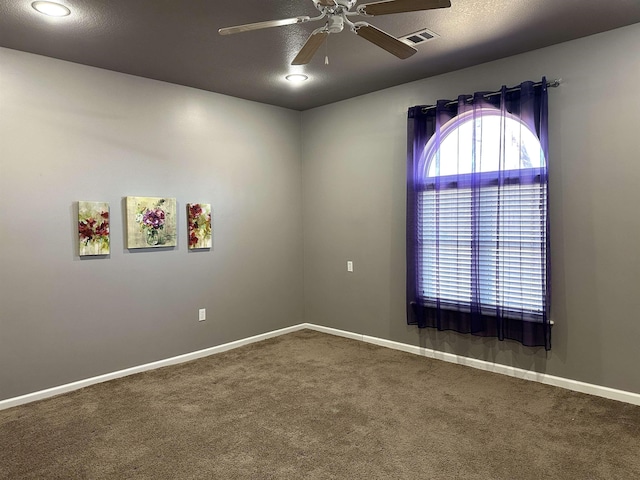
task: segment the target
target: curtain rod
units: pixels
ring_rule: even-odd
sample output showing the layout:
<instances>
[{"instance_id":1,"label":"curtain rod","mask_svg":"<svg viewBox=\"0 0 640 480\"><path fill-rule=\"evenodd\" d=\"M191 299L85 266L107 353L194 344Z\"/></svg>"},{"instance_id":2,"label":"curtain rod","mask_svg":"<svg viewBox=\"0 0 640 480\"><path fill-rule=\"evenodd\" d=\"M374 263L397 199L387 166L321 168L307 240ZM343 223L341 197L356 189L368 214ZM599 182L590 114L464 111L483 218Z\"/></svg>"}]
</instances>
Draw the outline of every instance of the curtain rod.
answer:
<instances>
[{"instance_id":1,"label":"curtain rod","mask_svg":"<svg viewBox=\"0 0 640 480\"><path fill-rule=\"evenodd\" d=\"M546 85L548 88L552 88L559 87L562 81L561 78L550 81L547 81ZM502 94L502 91L497 91L495 92L488 93L482 96L485 98ZM430 105L422 108L422 113L425 113L429 110L434 109L438 106L434 105ZM517 91L522 87L518 86L506 90L506 93ZM445 104L445 106L449 106L454 105L458 103L458 101L452 101ZM534 87L541 86L543 82L537 82L533 84ZM474 95L464 95L472 99Z\"/></svg>"}]
</instances>

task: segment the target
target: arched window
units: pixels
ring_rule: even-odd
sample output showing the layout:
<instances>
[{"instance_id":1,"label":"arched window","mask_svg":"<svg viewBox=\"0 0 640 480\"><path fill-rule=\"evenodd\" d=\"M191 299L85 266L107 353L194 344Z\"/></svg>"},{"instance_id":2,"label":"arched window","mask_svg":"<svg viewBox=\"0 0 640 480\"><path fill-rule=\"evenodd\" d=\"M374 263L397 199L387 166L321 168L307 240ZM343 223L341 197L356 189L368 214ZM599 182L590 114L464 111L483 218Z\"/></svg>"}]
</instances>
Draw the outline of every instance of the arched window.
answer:
<instances>
[{"instance_id":1,"label":"arched window","mask_svg":"<svg viewBox=\"0 0 640 480\"><path fill-rule=\"evenodd\" d=\"M548 267L549 266L546 85L525 82L519 87L490 94L482 93L460 97L457 102L441 100L436 107L413 107L409 112L408 198L407 206L407 279L408 323L426 327L514 339L531 346L540 345L550 348L549 291Z\"/></svg>"},{"instance_id":2,"label":"arched window","mask_svg":"<svg viewBox=\"0 0 640 480\"><path fill-rule=\"evenodd\" d=\"M426 176L430 177L469 174L475 172L493 172L545 167L546 161L539 140L534 132L518 118L507 113L504 116L498 108L482 108L475 111L466 112L455 117L444 125L440 137L431 137L426 146L425 164L427 168Z\"/></svg>"},{"instance_id":3,"label":"arched window","mask_svg":"<svg viewBox=\"0 0 640 480\"><path fill-rule=\"evenodd\" d=\"M470 311L475 289L479 308L483 314L492 315L500 308L503 316L535 320L542 314L544 303L546 240L539 230L546 217L546 186L541 184L540 168L545 166L546 161L538 138L522 121L495 108L483 108L456 116L443 126L439 137L433 136L425 147L424 164L426 181L424 190L419 193L420 245L420 294L425 304L436 304L457 310ZM476 263L472 249L474 239L477 244ZM472 282L474 267L479 281ZM480 188L472 189L472 180Z\"/></svg>"}]
</instances>

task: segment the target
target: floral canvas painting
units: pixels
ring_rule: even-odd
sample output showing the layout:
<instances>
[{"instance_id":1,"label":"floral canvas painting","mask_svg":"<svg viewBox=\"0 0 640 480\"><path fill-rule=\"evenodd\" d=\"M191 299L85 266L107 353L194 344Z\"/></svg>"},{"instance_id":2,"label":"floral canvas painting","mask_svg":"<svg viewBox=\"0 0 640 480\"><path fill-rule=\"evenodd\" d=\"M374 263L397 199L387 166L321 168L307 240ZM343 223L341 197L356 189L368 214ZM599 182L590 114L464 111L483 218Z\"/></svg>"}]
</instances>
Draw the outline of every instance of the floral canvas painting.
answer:
<instances>
[{"instance_id":1,"label":"floral canvas painting","mask_svg":"<svg viewBox=\"0 0 640 480\"><path fill-rule=\"evenodd\" d=\"M110 251L109 203L105 202L100 202L78 201L78 219L79 253L80 256L87 256L108 255Z\"/></svg>"},{"instance_id":2,"label":"floral canvas painting","mask_svg":"<svg viewBox=\"0 0 640 480\"><path fill-rule=\"evenodd\" d=\"M204 249L211 248L212 242L211 217L211 204L195 203L187 205L188 228L189 242L189 249Z\"/></svg>"},{"instance_id":3,"label":"floral canvas painting","mask_svg":"<svg viewBox=\"0 0 640 480\"><path fill-rule=\"evenodd\" d=\"M127 221L127 248L131 249L142 248L169 247L176 246L177 242L176 227L176 198L137 197L126 197Z\"/></svg>"}]
</instances>

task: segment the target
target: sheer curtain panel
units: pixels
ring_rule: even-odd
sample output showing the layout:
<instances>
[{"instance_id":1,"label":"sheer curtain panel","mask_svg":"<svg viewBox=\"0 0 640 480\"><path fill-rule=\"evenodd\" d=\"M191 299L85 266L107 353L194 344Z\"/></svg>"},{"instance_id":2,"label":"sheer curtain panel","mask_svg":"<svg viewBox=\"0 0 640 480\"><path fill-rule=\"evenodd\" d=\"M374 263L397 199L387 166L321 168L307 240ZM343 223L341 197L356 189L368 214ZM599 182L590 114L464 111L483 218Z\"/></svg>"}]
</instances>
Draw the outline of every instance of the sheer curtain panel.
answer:
<instances>
[{"instance_id":1,"label":"sheer curtain panel","mask_svg":"<svg viewBox=\"0 0 640 480\"><path fill-rule=\"evenodd\" d=\"M540 83L526 82L511 88L504 86L498 92L478 92L472 95L462 95L456 100L439 100L435 106L414 106L408 111L407 208L407 319L409 324L516 341L528 346L551 348L548 183L547 83L544 77Z\"/></svg>"}]
</instances>

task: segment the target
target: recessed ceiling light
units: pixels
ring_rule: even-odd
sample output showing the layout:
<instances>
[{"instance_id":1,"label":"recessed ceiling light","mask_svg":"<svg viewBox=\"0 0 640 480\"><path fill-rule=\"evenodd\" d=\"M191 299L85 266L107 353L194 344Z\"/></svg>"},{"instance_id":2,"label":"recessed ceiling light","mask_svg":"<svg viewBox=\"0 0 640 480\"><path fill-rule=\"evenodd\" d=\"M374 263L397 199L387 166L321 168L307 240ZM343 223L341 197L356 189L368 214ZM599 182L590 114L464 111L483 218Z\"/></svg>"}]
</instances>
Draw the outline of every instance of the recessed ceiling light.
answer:
<instances>
[{"instance_id":1,"label":"recessed ceiling light","mask_svg":"<svg viewBox=\"0 0 640 480\"><path fill-rule=\"evenodd\" d=\"M285 77L289 82L296 83L301 83L307 80L308 78L309 77L303 74L290 74Z\"/></svg>"},{"instance_id":2,"label":"recessed ceiling light","mask_svg":"<svg viewBox=\"0 0 640 480\"><path fill-rule=\"evenodd\" d=\"M63 5L58 3L47 1L34 1L31 5L35 10L43 14L50 16L61 17L70 15L71 12L70 9Z\"/></svg>"}]
</instances>

